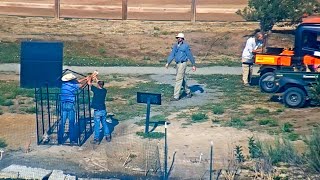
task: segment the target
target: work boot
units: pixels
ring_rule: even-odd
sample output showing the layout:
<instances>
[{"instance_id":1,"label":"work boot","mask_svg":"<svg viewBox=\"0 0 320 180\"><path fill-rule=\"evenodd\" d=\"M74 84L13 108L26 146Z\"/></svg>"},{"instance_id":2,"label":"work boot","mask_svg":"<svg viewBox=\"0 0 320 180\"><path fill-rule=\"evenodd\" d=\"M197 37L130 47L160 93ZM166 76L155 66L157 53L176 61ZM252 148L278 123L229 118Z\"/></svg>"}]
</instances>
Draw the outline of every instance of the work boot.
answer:
<instances>
[{"instance_id":1,"label":"work boot","mask_svg":"<svg viewBox=\"0 0 320 180\"><path fill-rule=\"evenodd\" d=\"M91 144L95 144L98 145L100 143L98 139L93 139L95 140L91 141Z\"/></svg>"},{"instance_id":2,"label":"work boot","mask_svg":"<svg viewBox=\"0 0 320 180\"><path fill-rule=\"evenodd\" d=\"M108 134L105 138L107 142L111 142L111 136L109 135Z\"/></svg>"},{"instance_id":3,"label":"work boot","mask_svg":"<svg viewBox=\"0 0 320 180\"><path fill-rule=\"evenodd\" d=\"M171 101L179 101L179 99L177 98L172 97L170 100Z\"/></svg>"}]
</instances>

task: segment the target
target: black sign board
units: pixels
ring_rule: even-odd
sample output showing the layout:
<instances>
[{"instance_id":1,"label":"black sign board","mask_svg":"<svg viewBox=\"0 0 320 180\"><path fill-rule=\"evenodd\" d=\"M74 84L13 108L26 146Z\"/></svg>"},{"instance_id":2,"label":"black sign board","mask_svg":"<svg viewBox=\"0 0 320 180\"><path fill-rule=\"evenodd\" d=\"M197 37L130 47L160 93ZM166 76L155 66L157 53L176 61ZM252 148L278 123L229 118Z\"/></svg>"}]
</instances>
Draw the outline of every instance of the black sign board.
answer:
<instances>
[{"instance_id":1,"label":"black sign board","mask_svg":"<svg viewBox=\"0 0 320 180\"><path fill-rule=\"evenodd\" d=\"M146 134L149 133L149 126L150 112L151 104L161 105L161 94L149 93L137 92L137 102L140 103L145 103L147 104L146 121L145 132Z\"/></svg>"},{"instance_id":2,"label":"black sign board","mask_svg":"<svg viewBox=\"0 0 320 180\"><path fill-rule=\"evenodd\" d=\"M137 102L140 103L148 103L148 99L150 101L150 105L151 104L161 105L161 94L150 93L138 92L137 93Z\"/></svg>"}]
</instances>

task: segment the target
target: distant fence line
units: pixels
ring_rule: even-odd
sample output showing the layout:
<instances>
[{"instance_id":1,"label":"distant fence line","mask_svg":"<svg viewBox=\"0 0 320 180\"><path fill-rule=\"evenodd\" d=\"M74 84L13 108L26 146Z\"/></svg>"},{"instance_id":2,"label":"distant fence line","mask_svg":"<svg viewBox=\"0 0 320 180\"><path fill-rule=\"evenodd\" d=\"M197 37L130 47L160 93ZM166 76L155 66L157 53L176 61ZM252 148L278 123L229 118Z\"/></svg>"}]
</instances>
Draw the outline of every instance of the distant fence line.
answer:
<instances>
[{"instance_id":1,"label":"distant fence line","mask_svg":"<svg viewBox=\"0 0 320 180\"><path fill-rule=\"evenodd\" d=\"M207 6L203 4L198 8L199 0L191 0L188 2L171 6L167 4L162 4L165 6L159 6L156 2L154 5L149 3L147 6L142 5L134 6L128 6L128 0L121 0L121 3L104 5L98 3L90 5L86 4L67 4L61 0L50 0L53 2L35 3L25 2L20 2L0 2L0 14L24 16L41 16L54 17L55 19L66 18L93 18L127 20L127 19L150 20L185 20L195 22L200 20L211 21L244 21L241 17L235 14L235 10L239 9L234 6L227 8L220 8L224 6L215 5L214 3L210 4Z\"/></svg>"}]
</instances>

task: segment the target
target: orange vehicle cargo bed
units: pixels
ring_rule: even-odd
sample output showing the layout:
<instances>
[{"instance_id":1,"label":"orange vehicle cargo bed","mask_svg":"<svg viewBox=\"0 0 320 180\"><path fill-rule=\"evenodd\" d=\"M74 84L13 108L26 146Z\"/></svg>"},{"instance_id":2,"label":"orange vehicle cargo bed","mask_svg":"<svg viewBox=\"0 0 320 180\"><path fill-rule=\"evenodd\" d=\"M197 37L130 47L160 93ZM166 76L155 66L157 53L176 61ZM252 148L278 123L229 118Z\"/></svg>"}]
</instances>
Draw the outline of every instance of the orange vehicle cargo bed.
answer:
<instances>
[{"instance_id":1,"label":"orange vehicle cargo bed","mask_svg":"<svg viewBox=\"0 0 320 180\"><path fill-rule=\"evenodd\" d=\"M312 56L306 55L305 57L304 55L303 62L305 65L309 65L320 64L320 58L317 58Z\"/></svg>"},{"instance_id":2,"label":"orange vehicle cargo bed","mask_svg":"<svg viewBox=\"0 0 320 180\"><path fill-rule=\"evenodd\" d=\"M257 54L256 53L255 60L255 64L270 65L274 65L287 66L291 66L291 56L287 56L273 55Z\"/></svg>"}]
</instances>

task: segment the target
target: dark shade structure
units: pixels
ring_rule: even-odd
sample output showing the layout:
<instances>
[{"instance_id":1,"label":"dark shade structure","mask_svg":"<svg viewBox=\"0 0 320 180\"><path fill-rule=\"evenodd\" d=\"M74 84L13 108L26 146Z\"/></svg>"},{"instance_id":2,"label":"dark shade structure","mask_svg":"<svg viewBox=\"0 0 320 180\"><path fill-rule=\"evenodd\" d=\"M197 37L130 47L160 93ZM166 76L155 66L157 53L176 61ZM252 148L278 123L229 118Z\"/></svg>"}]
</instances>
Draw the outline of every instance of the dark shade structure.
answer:
<instances>
[{"instance_id":1,"label":"dark shade structure","mask_svg":"<svg viewBox=\"0 0 320 180\"><path fill-rule=\"evenodd\" d=\"M51 87L60 87L61 81L60 83L59 78L62 73L63 51L63 42L39 42L41 41L35 42L25 41L21 43L20 76L20 86L23 88L33 88L46 87L44 86Z\"/></svg>"}]
</instances>

